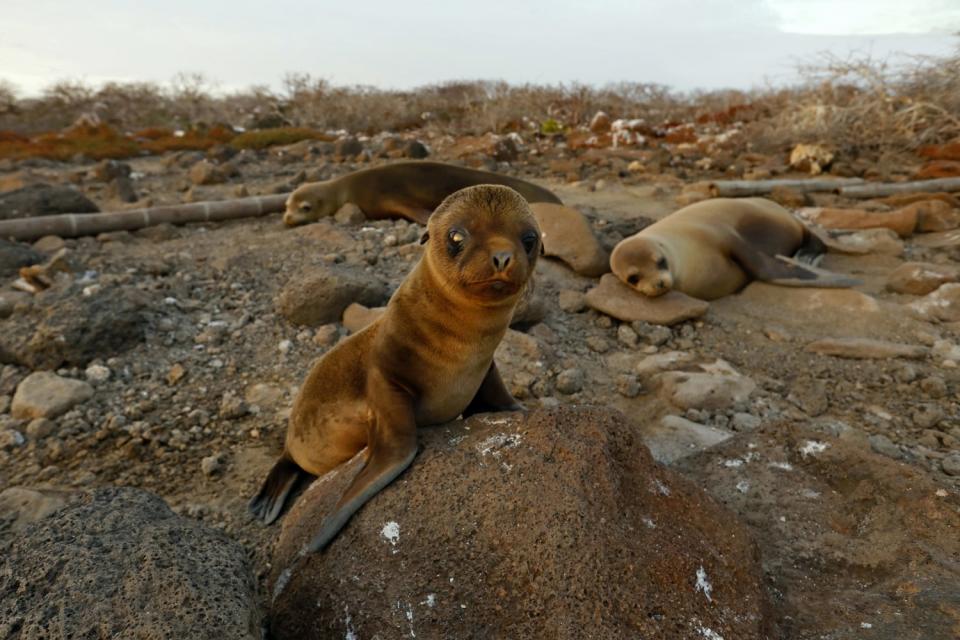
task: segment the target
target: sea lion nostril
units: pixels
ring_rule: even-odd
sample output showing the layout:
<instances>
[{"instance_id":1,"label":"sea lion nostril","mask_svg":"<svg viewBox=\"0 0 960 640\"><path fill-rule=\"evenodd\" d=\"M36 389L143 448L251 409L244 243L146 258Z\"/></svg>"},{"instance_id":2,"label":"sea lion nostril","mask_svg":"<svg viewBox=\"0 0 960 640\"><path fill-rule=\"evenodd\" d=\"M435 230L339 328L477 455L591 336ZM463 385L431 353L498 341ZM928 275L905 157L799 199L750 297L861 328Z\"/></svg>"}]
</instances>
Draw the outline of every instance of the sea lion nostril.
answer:
<instances>
[{"instance_id":1,"label":"sea lion nostril","mask_svg":"<svg viewBox=\"0 0 960 640\"><path fill-rule=\"evenodd\" d=\"M498 271L502 271L506 269L510 262L512 257L512 252L508 251L503 251L492 254L492 261L494 266Z\"/></svg>"}]
</instances>

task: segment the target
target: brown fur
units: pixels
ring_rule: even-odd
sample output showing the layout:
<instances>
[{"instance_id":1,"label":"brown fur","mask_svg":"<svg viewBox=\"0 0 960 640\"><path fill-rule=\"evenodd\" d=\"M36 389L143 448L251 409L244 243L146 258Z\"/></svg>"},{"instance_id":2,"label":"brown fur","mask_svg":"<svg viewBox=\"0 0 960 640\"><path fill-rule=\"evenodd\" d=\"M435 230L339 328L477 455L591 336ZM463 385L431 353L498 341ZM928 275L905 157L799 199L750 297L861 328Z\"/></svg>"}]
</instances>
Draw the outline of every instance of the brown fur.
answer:
<instances>
[{"instance_id":1,"label":"brown fur","mask_svg":"<svg viewBox=\"0 0 960 640\"><path fill-rule=\"evenodd\" d=\"M291 226L312 222L334 215L344 204L355 203L370 219L405 218L424 224L432 211L449 195L466 187L484 184L497 184L511 187L529 202L548 202L560 204L560 200L548 190L523 180L500 174L436 162L418 161L404 161L358 171L330 180L302 185L288 199L284 222Z\"/></svg>"},{"instance_id":2,"label":"brown fur","mask_svg":"<svg viewBox=\"0 0 960 640\"><path fill-rule=\"evenodd\" d=\"M646 296L655 297L674 289L702 300L713 300L736 292L753 279L793 286L833 287L856 285L856 281L777 258L802 252L804 258L824 252L823 244L801 223L779 204L763 198L718 198L693 204L677 211L619 243L611 255L610 263L614 275Z\"/></svg>"},{"instance_id":3,"label":"brown fur","mask_svg":"<svg viewBox=\"0 0 960 640\"><path fill-rule=\"evenodd\" d=\"M441 423L479 411L520 409L500 378L492 358L535 265L540 248L540 232L524 198L507 187L486 185L460 190L446 199L429 219L424 255L394 294L382 316L332 349L314 365L294 402L283 455L250 508L267 523L276 518L289 491L291 467L318 476L332 470L366 447L368 461L312 543L311 549L323 548L361 505L409 465L416 452L416 427ZM463 239L461 250L452 252L454 232Z\"/></svg>"}]
</instances>

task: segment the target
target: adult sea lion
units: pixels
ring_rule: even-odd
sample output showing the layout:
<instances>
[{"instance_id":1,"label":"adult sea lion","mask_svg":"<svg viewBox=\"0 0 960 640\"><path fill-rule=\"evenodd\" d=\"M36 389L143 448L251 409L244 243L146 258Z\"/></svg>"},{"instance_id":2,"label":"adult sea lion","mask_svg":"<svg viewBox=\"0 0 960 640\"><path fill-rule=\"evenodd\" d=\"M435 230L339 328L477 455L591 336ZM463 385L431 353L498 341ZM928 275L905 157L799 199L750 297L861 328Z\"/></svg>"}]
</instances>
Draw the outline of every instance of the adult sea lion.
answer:
<instances>
[{"instance_id":1,"label":"adult sea lion","mask_svg":"<svg viewBox=\"0 0 960 640\"><path fill-rule=\"evenodd\" d=\"M430 218L422 241L427 243L423 256L391 298L383 315L333 348L314 364L295 400L286 436L285 451L250 504L250 510L267 524L275 520L300 475L320 476L345 462L366 447L366 463L303 553L324 548L359 508L411 464L417 450L416 427L438 424L478 412L522 409L502 381L492 358L535 266L540 250L540 231L525 199L515 191L504 186L484 185L461 190L445 198Z\"/></svg>"},{"instance_id":2,"label":"adult sea lion","mask_svg":"<svg viewBox=\"0 0 960 640\"><path fill-rule=\"evenodd\" d=\"M460 189L481 184L496 184L511 187L530 203L543 202L561 204L560 199L550 191L526 181L497 173L467 168L444 163L423 161L405 161L357 171L325 181L305 184L296 189L288 198L283 221L291 227L334 215L345 203L354 203L371 219L394 218L402 217L423 224L446 197Z\"/></svg>"},{"instance_id":3,"label":"adult sea lion","mask_svg":"<svg viewBox=\"0 0 960 640\"><path fill-rule=\"evenodd\" d=\"M717 198L696 203L680 209L619 243L611 254L610 263L613 273L622 281L646 296L653 297L675 290L703 300L713 300L736 292L753 279L782 285L805 287L850 287L861 283L857 280L817 269L812 266L826 250L824 243L784 208L772 201L762 198ZM806 265L786 257L794 255Z\"/></svg>"}]
</instances>

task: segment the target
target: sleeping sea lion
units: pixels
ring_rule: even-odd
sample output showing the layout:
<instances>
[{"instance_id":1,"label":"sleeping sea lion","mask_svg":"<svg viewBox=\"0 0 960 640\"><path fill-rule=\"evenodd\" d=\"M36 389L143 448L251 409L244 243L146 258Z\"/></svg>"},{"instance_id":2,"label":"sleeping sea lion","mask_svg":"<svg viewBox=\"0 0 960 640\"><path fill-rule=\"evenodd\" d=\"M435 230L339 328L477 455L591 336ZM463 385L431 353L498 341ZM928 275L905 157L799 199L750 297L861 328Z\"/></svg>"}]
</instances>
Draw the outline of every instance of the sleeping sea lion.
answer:
<instances>
[{"instance_id":1,"label":"sleeping sea lion","mask_svg":"<svg viewBox=\"0 0 960 640\"><path fill-rule=\"evenodd\" d=\"M851 287L861 283L857 280L817 269L812 265L827 251L824 243L788 211L773 201L762 198L717 198L696 203L680 209L618 243L611 255L610 262L613 273L622 281L646 296L653 297L675 290L703 300L711 300L735 293L753 279L782 285L804 287Z\"/></svg>"},{"instance_id":2,"label":"sleeping sea lion","mask_svg":"<svg viewBox=\"0 0 960 640\"><path fill-rule=\"evenodd\" d=\"M344 204L354 203L371 219L394 218L402 217L424 225L430 215L448 195L466 187L484 184L496 184L511 187L530 203L545 202L560 204L560 199L548 190L520 179L496 173L430 161L404 161L357 171L325 181L305 184L296 189L288 198L283 219L288 226L300 225L334 215Z\"/></svg>"}]
</instances>

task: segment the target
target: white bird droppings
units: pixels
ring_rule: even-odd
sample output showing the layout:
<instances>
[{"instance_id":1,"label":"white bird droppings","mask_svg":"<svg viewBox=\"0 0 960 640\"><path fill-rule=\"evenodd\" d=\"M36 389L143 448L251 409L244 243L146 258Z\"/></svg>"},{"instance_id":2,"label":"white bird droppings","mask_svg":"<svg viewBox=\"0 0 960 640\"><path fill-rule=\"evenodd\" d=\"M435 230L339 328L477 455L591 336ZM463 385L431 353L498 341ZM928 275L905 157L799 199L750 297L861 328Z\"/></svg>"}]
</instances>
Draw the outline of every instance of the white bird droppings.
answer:
<instances>
[{"instance_id":1,"label":"white bird droppings","mask_svg":"<svg viewBox=\"0 0 960 640\"><path fill-rule=\"evenodd\" d=\"M803 458L807 458L809 456L813 456L824 451L829 447L829 443L811 440L807 440L799 450Z\"/></svg>"},{"instance_id":2,"label":"white bird droppings","mask_svg":"<svg viewBox=\"0 0 960 640\"><path fill-rule=\"evenodd\" d=\"M384 525L381 531L381 536L387 540L395 548L398 541L399 541L400 533L400 527L398 523L394 521L390 521Z\"/></svg>"},{"instance_id":3,"label":"white bird droppings","mask_svg":"<svg viewBox=\"0 0 960 640\"><path fill-rule=\"evenodd\" d=\"M713 589L712 585L709 581L705 570L703 566L700 566L696 573L696 584L695 586L697 591L702 591L708 602L712 602L711 594Z\"/></svg>"}]
</instances>

